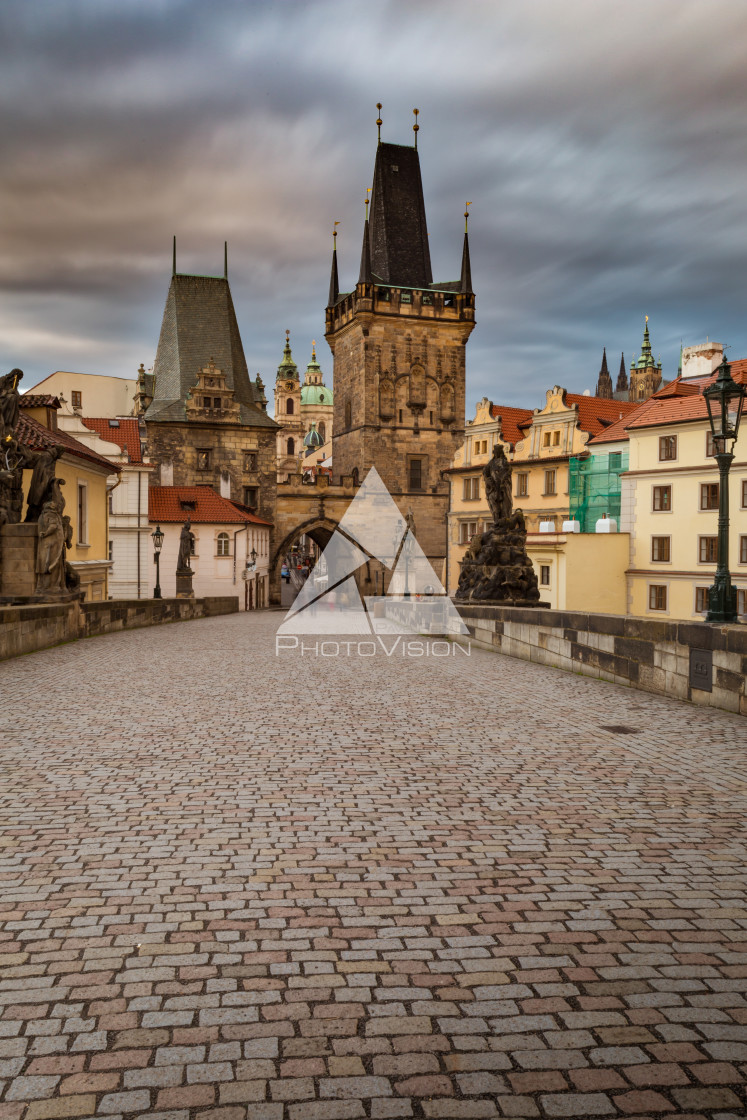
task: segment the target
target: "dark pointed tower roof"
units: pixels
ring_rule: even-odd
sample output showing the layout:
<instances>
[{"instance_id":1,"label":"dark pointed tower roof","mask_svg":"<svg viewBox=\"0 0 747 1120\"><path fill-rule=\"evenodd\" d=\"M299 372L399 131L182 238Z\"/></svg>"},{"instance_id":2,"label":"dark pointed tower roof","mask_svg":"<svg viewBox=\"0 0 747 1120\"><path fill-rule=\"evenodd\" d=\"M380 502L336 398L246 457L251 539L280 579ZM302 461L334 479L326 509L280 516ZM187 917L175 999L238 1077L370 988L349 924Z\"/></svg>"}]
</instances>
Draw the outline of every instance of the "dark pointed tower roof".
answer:
<instances>
[{"instance_id":1,"label":"dark pointed tower roof","mask_svg":"<svg viewBox=\"0 0 747 1120\"><path fill-rule=\"evenodd\" d=\"M597 383L595 396L612 400L613 394L612 380L608 370L606 354L606 346L603 350L602 361Z\"/></svg>"},{"instance_id":2,"label":"dark pointed tower roof","mask_svg":"<svg viewBox=\"0 0 747 1120\"><path fill-rule=\"evenodd\" d=\"M255 388L250 380L228 280L224 277L200 276L173 273L168 291L153 371L154 379L154 398L147 410L146 419L150 421L177 421L186 419L186 401L191 389L197 384L199 371L208 366L211 359L225 375L227 385L240 405L240 418L243 423L274 426L274 422L263 411Z\"/></svg>"},{"instance_id":3,"label":"dark pointed tower roof","mask_svg":"<svg viewBox=\"0 0 747 1120\"><path fill-rule=\"evenodd\" d=\"M616 392L628 392L628 381L626 368L624 358L624 352L621 352L621 360L616 387Z\"/></svg>"},{"instance_id":4,"label":"dark pointed tower roof","mask_svg":"<svg viewBox=\"0 0 747 1120\"><path fill-rule=\"evenodd\" d=\"M421 177L418 153L414 147L381 142L378 146L375 163L369 229L371 268L374 278L389 284L418 288L426 288L433 284Z\"/></svg>"}]
</instances>

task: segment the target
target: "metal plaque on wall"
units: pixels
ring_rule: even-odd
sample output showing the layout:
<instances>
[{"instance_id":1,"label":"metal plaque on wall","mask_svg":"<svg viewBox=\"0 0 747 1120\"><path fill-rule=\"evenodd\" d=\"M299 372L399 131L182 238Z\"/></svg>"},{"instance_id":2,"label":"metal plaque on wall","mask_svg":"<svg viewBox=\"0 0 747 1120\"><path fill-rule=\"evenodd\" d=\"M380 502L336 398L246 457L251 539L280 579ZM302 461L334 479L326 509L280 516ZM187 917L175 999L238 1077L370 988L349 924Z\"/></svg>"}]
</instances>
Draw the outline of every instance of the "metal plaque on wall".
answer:
<instances>
[{"instance_id":1,"label":"metal plaque on wall","mask_svg":"<svg viewBox=\"0 0 747 1120\"><path fill-rule=\"evenodd\" d=\"M712 692L713 668L713 656L711 650L690 648L689 683L691 687L704 691Z\"/></svg>"}]
</instances>

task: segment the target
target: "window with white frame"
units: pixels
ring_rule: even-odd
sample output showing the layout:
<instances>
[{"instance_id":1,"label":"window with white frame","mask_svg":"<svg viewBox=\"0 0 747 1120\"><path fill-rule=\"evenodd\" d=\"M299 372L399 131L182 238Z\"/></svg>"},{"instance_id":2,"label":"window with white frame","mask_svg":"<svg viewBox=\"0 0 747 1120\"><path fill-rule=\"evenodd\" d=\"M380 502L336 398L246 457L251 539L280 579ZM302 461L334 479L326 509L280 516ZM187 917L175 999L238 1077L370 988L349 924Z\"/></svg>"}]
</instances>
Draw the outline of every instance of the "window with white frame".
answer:
<instances>
[{"instance_id":1,"label":"window with white frame","mask_svg":"<svg viewBox=\"0 0 747 1120\"><path fill-rule=\"evenodd\" d=\"M695 587L695 612L700 613L707 612L709 605L709 587Z\"/></svg>"},{"instance_id":2,"label":"window with white frame","mask_svg":"<svg viewBox=\"0 0 747 1120\"><path fill-rule=\"evenodd\" d=\"M653 611L666 611L667 607L667 585L652 585L649 585L649 609Z\"/></svg>"},{"instance_id":3,"label":"window with white frame","mask_svg":"<svg viewBox=\"0 0 747 1120\"><path fill-rule=\"evenodd\" d=\"M460 523L459 531L460 533L459 542L461 545L465 545L469 544L473 536L475 536L478 530L478 521L464 521Z\"/></svg>"},{"instance_id":4,"label":"window with white frame","mask_svg":"<svg viewBox=\"0 0 747 1120\"><path fill-rule=\"evenodd\" d=\"M539 582L541 586L550 586L550 573L551 569L549 564L540 564L540 577Z\"/></svg>"},{"instance_id":5,"label":"window with white frame","mask_svg":"<svg viewBox=\"0 0 747 1120\"><path fill-rule=\"evenodd\" d=\"M473 477L468 477L463 480L463 500L478 500L480 496L480 480L478 475Z\"/></svg>"},{"instance_id":6,"label":"window with white frame","mask_svg":"<svg viewBox=\"0 0 747 1120\"><path fill-rule=\"evenodd\" d=\"M217 556L221 557L230 556L230 540L228 532L220 532L217 536Z\"/></svg>"},{"instance_id":7,"label":"window with white frame","mask_svg":"<svg viewBox=\"0 0 747 1120\"><path fill-rule=\"evenodd\" d=\"M677 435L667 435L659 437L659 461L667 461L676 460L677 456Z\"/></svg>"}]
</instances>

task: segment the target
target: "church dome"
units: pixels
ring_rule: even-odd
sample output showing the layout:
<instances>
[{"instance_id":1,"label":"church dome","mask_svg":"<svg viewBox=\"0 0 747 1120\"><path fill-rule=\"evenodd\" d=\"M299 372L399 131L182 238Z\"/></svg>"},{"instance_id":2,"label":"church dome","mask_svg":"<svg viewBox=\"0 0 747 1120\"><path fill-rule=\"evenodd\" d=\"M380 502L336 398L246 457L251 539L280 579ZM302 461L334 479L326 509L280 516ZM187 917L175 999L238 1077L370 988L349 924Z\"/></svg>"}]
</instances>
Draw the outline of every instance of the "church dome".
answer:
<instances>
[{"instance_id":1,"label":"church dome","mask_svg":"<svg viewBox=\"0 0 747 1120\"><path fill-rule=\"evenodd\" d=\"M303 443L306 448L313 449L322 446L324 442L321 435L316 427L316 423L312 422L311 428L305 437Z\"/></svg>"},{"instance_id":2,"label":"church dome","mask_svg":"<svg viewBox=\"0 0 747 1120\"><path fill-rule=\"evenodd\" d=\"M322 384L305 384L301 390L301 405L333 405L333 394L331 390Z\"/></svg>"}]
</instances>

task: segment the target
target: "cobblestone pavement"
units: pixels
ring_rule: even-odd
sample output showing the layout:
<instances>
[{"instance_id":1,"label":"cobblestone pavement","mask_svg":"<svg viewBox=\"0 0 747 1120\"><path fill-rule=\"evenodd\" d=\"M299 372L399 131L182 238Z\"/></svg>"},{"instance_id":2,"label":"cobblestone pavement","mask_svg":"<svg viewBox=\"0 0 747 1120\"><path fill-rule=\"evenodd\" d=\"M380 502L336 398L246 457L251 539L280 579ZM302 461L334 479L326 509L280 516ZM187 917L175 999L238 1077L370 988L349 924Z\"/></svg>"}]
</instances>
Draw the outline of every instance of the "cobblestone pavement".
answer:
<instances>
[{"instance_id":1,"label":"cobblestone pavement","mask_svg":"<svg viewBox=\"0 0 747 1120\"><path fill-rule=\"evenodd\" d=\"M747 916L743 838L747 722L726 713L698 708L476 650L445 657L274 656L273 636L282 615L270 613L189 622L79 642L2 664L2 770L0 1052L0 1120L142 1116L164 1120L343 1120L347 1118L578 1117L743 1118L747 1067Z\"/></svg>"}]
</instances>

